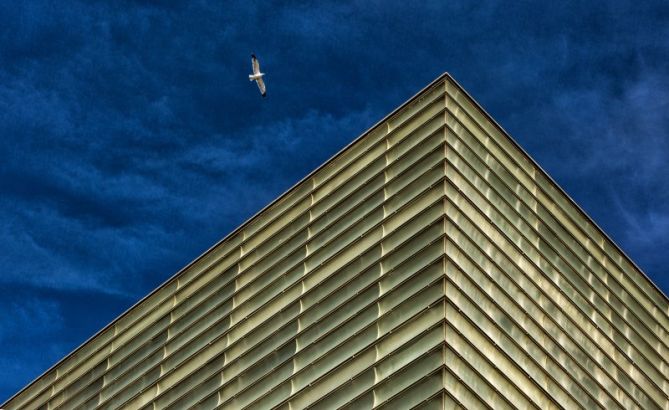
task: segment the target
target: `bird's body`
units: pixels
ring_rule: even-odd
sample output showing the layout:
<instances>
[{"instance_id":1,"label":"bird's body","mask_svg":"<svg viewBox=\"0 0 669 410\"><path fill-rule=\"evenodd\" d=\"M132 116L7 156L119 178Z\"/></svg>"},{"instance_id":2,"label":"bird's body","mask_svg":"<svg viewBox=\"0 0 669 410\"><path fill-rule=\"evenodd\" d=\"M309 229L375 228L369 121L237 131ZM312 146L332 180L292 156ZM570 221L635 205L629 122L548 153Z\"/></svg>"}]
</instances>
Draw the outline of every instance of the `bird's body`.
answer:
<instances>
[{"instance_id":1,"label":"bird's body","mask_svg":"<svg viewBox=\"0 0 669 410\"><path fill-rule=\"evenodd\" d=\"M260 73L259 62L256 56L252 53L252 69L253 73L249 75L249 81L256 81L262 96L265 97L266 95L266 88L264 83L263 76L266 74L261 72Z\"/></svg>"}]
</instances>

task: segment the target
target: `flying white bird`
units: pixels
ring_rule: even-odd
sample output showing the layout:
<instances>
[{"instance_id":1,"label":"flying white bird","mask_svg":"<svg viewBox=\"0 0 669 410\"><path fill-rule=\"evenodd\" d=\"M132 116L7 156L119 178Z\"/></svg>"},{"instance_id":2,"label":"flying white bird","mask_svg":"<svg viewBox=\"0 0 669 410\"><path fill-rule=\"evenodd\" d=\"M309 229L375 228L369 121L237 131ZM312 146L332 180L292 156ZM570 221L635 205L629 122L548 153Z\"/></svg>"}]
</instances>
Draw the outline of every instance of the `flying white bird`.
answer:
<instances>
[{"instance_id":1,"label":"flying white bird","mask_svg":"<svg viewBox=\"0 0 669 410\"><path fill-rule=\"evenodd\" d=\"M256 81L262 96L265 97L266 95L266 88L262 77L266 74L261 72L260 73L259 62L255 54L251 54L252 62L252 69L253 73L249 75L249 81Z\"/></svg>"}]
</instances>

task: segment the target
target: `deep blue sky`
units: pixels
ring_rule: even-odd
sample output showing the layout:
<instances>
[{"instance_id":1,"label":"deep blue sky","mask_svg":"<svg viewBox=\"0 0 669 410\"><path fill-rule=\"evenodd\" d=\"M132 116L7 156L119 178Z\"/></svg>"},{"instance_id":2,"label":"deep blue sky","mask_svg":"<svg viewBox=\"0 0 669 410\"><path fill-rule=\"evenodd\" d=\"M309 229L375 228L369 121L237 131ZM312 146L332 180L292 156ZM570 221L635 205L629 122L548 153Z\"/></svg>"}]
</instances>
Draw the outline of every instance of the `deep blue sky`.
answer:
<instances>
[{"instance_id":1,"label":"deep blue sky","mask_svg":"<svg viewBox=\"0 0 669 410\"><path fill-rule=\"evenodd\" d=\"M264 3L215 1L72 1L0 0L0 319L0 402L9 397L405 100L442 73L448 70L619 244L665 292L669 292L669 37L669 2L657 2L420 2L421 8L404 1L318 2L318 7L304 7L301 2ZM264 100L247 78L250 52L256 52L267 75L268 97Z\"/></svg>"}]
</instances>

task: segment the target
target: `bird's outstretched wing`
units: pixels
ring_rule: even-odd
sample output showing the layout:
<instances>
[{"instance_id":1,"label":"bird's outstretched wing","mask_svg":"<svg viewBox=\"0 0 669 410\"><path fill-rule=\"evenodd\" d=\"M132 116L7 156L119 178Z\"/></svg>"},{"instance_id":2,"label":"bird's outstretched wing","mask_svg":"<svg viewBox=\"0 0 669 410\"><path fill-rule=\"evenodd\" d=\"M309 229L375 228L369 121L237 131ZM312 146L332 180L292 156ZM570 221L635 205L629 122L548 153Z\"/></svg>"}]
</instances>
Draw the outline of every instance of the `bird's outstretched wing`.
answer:
<instances>
[{"instance_id":1,"label":"bird's outstretched wing","mask_svg":"<svg viewBox=\"0 0 669 410\"><path fill-rule=\"evenodd\" d=\"M259 63L259 62L255 54L253 54L251 55L252 59L252 68L253 74L257 74L260 72Z\"/></svg>"},{"instance_id":2,"label":"bird's outstretched wing","mask_svg":"<svg viewBox=\"0 0 669 410\"><path fill-rule=\"evenodd\" d=\"M262 96L265 97L266 95L266 87L262 78L260 78L256 80L258 86Z\"/></svg>"}]
</instances>

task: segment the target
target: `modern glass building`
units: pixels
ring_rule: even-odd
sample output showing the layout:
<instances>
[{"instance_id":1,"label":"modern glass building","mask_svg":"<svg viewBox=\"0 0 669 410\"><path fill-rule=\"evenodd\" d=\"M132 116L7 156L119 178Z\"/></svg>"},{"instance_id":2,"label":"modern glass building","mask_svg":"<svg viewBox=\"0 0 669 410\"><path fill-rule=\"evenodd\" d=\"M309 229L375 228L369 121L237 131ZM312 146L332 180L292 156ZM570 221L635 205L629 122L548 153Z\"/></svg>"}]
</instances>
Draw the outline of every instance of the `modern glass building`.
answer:
<instances>
[{"instance_id":1,"label":"modern glass building","mask_svg":"<svg viewBox=\"0 0 669 410\"><path fill-rule=\"evenodd\" d=\"M223 408L228 409L441 408L620 408L669 409L669 300L518 145L513 141L447 73L436 80L332 158L5 403L5 409L150 409Z\"/></svg>"}]
</instances>

